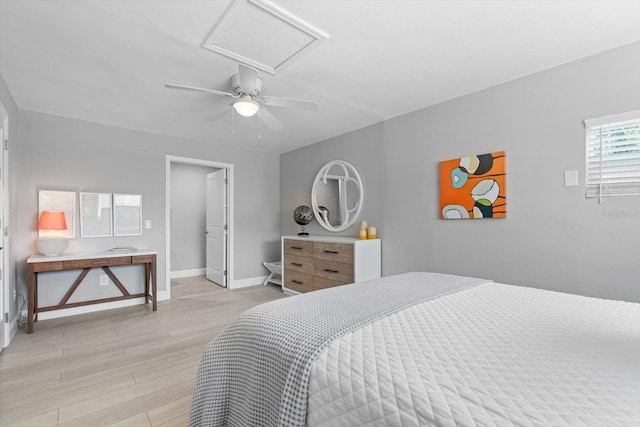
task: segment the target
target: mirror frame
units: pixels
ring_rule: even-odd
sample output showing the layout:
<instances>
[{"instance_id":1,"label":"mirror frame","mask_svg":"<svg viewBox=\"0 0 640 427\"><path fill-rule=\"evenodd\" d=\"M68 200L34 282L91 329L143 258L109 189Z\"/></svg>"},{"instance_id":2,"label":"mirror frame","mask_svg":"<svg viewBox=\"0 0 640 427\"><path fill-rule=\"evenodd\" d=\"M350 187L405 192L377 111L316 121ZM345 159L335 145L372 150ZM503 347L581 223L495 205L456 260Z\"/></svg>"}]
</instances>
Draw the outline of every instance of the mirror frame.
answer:
<instances>
[{"instance_id":1,"label":"mirror frame","mask_svg":"<svg viewBox=\"0 0 640 427\"><path fill-rule=\"evenodd\" d=\"M317 221L326 231L337 232L343 231L352 225L358 217L362 208L364 197L364 189L362 181L357 169L351 164L343 160L335 160L329 162L322 167L317 174L313 183L311 197L312 208ZM344 206L344 212L345 216L342 224L335 226L331 225L327 217L326 212L321 212L316 199L318 187L325 184L328 177L333 177L346 180L346 182L352 181L358 186L359 192L359 197L354 207L350 210L348 206ZM344 173L343 175L329 175L330 170L335 167L341 168Z\"/></svg>"}]
</instances>

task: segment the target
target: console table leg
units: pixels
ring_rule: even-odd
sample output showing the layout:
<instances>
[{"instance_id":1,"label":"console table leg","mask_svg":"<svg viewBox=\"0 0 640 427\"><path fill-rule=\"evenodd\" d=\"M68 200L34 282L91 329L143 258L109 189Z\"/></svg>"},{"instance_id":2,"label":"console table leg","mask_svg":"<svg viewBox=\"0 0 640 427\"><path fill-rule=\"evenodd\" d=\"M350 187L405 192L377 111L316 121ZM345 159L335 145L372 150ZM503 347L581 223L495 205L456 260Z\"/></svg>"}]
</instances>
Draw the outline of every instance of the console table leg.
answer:
<instances>
[{"instance_id":1,"label":"console table leg","mask_svg":"<svg viewBox=\"0 0 640 427\"><path fill-rule=\"evenodd\" d=\"M156 255L154 255L153 258L151 265L151 270L152 290L153 294L152 298L153 304L153 311L157 311L157 284L156 259Z\"/></svg>"},{"instance_id":2,"label":"console table leg","mask_svg":"<svg viewBox=\"0 0 640 427\"><path fill-rule=\"evenodd\" d=\"M150 299L151 299L150 292L150 266L149 262L144 264L145 274L145 304L148 304Z\"/></svg>"},{"instance_id":3,"label":"console table leg","mask_svg":"<svg viewBox=\"0 0 640 427\"><path fill-rule=\"evenodd\" d=\"M36 274L33 270L33 266L28 265L28 308L27 333L32 334L34 330L34 325L35 291L35 286Z\"/></svg>"}]
</instances>

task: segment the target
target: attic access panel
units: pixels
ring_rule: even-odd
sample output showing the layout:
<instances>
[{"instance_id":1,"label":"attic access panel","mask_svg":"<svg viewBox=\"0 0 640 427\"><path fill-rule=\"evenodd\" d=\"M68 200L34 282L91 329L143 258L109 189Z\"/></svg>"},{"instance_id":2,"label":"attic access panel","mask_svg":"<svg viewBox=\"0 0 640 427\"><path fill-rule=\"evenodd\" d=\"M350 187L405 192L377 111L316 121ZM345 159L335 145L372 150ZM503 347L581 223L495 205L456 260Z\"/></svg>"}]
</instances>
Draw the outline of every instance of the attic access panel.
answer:
<instances>
[{"instance_id":1,"label":"attic access panel","mask_svg":"<svg viewBox=\"0 0 640 427\"><path fill-rule=\"evenodd\" d=\"M273 75L285 65L325 40L329 38L329 35L267 0L241 0L234 2L211 32L202 47L241 63L245 64Z\"/></svg>"}]
</instances>

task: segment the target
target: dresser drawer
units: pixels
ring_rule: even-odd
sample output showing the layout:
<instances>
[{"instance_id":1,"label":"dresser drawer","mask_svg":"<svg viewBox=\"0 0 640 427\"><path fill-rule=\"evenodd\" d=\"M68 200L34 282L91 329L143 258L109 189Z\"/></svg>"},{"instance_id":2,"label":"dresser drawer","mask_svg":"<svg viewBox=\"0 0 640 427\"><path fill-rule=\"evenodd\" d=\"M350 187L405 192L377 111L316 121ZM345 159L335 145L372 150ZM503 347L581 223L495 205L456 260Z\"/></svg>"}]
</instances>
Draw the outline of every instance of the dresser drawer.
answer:
<instances>
[{"instance_id":1,"label":"dresser drawer","mask_svg":"<svg viewBox=\"0 0 640 427\"><path fill-rule=\"evenodd\" d=\"M301 273L287 270L285 273L285 280L284 287L300 292L308 292L313 290L313 276L310 274Z\"/></svg>"},{"instance_id":2,"label":"dresser drawer","mask_svg":"<svg viewBox=\"0 0 640 427\"><path fill-rule=\"evenodd\" d=\"M314 276L342 283L353 283L353 264L330 261L325 260L315 259L314 264Z\"/></svg>"},{"instance_id":3,"label":"dresser drawer","mask_svg":"<svg viewBox=\"0 0 640 427\"><path fill-rule=\"evenodd\" d=\"M344 285L348 283L331 280L315 276L313 282L313 289L316 290L329 288Z\"/></svg>"},{"instance_id":4,"label":"dresser drawer","mask_svg":"<svg viewBox=\"0 0 640 427\"><path fill-rule=\"evenodd\" d=\"M313 256L314 250L314 241L307 241L288 239L284 239L284 253L294 255Z\"/></svg>"},{"instance_id":5,"label":"dresser drawer","mask_svg":"<svg viewBox=\"0 0 640 427\"><path fill-rule=\"evenodd\" d=\"M131 259L131 264L149 263L153 262L155 255L140 255L136 256L132 256Z\"/></svg>"},{"instance_id":6,"label":"dresser drawer","mask_svg":"<svg viewBox=\"0 0 640 427\"><path fill-rule=\"evenodd\" d=\"M83 259L67 261L64 261L64 269L77 269L106 266L127 265L131 265L131 259L130 255L125 257L102 258L96 259Z\"/></svg>"},{"instance_id":7,"label":"dresser drawer","mask_svg":"<svg viewBox=\"0 0 640 427\"><path fill-rule=\"evenodd\" d=\"M314 259L310 257L294 255L287 255L285 258L285 274L288 274L290 272L295 272L307 274L312 275L313 271Z\"/></svg>"},{"instance_id":8,"label":"dresser drawer","mask_svg":"<svg viewBox=\"0 0 640 427\"><path fill-rule=\"evenodd\" d=\"M293 235L282 237L282 259L283 289L292 293L301 293L338 286L380 277L380 241L376 239L366 240L345 237L323 236L315 236L301 237Z\"/></svg>"},{"instance_id":9,"label":"dresser drawer","mask_svg":"<svg viewBox=\"0 0 640 427\"><path fill-rule=\"evenodd\" d=\"M61 261L58 261L54 262L50 262L36 263L32 264L33 266L33 270L34 272L38 272L55 271L63 270L63 262Z\"/></svg>"},{"instance_id":10,"label":"dresser drawer","mask_svg":"<svg viewBox=\"0 0 640 427\"><path fill-rule=\"evenodd\" d=\"M354 246L351 244L324 242L315 242L314 249L314 258L319 259L353 264L353 258Z\"/></svg>"}]
</instances>

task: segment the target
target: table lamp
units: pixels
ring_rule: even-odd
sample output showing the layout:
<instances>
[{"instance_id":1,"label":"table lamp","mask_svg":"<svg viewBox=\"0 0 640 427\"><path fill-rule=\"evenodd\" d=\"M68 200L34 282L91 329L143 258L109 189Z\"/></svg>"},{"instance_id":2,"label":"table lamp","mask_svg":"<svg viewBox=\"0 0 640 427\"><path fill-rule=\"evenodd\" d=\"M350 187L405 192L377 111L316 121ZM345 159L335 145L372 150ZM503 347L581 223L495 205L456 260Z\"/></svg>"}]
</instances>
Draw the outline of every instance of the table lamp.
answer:
<instances>
[{"instance_id":1,"label":"table lamp","mask_svg":"<svg viewBox=\"0 0 640 427\"><path fill-rule=\"evenodd\" d=\"M47 256L54 256L62 254L67 248L69 243L68 239L59 233L60 230L66 230L67 228L66 220L64 212L56 211L42 211L38 225L38 229L44 231L36 241L36 247L39 252Z\"/></svg>"}]
</instances>

